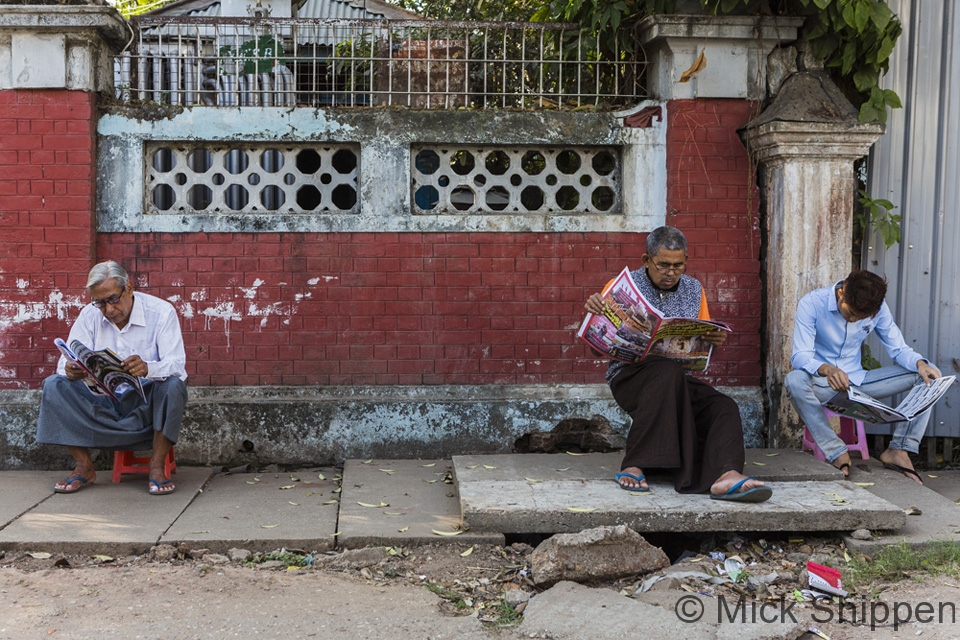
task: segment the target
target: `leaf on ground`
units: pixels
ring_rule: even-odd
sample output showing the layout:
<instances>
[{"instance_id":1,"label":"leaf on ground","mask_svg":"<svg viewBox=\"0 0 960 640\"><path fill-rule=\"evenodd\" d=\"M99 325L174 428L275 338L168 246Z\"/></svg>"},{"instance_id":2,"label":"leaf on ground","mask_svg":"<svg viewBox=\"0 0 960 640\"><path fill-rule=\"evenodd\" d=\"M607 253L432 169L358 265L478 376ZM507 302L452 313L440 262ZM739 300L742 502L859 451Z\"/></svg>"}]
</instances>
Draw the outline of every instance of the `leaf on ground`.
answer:
<instances>
[{"instance_id":1,"label":"leaf on ground","mask_svg":"<svg viewBox=\"0 0 960 640\"><path fill-rule=\"evenodd\" d=\"M588 454L584 453L581 453L575 452L568 451L564 452L568 455L575 456L584 456Z\"/></svg>"},{"instance_id":2,"label":"leaf on ground","mask_svg":"<svg viewBox=\"0 0 960 640\"><path fill-rule=\"evenodd\" d=\"M474 548L472 545L470 548L461 553L460 554L461 557L466 557L472 554Z\"/></svg>"},{"instance_id":3,"label":"leaf on ground","mask_svg":"<svg viewBox=\"0 0 960 640\"><path fill-rule=\"evenodd\" d=\"M426 468L434 467L437 464L435 463L428 463L430 464L425 464L419 466Z\"/></svg>"},{"instance_id":4,"label":"leaf on ground","mask_svg":"<svg viewBox=\"0 0 960 640\"><path fill-rule=\"evenodd\" d=\"M650 491L641 492L637 491L628 491L628 494L632 496L648 496L652 494L652 492Z\"/></svg>"},{"instance_id":5,"label":"leaf on ground","mask_svg":"<svg viewBox=\"0 0 960 640\"><path fill-rule=\"evenodd\" d=\"M385 510L384 515L393 516L398 516L405 515L401 512L386 512Z\"/></svg>"},{"instance_id":6,"label":"leaf on ground","mask_svg":"<svg viewBox=\"0 0 960 640\"><path fill-rule=\"evenodd\" d=\"M771 452L773 453L770 453L764 454L768 457L772 457L781 455L777 452Z\"/></svg>"},{"instance_id":7,"label":"leaf on ground","mask_svg":"<svg viewBox=\"0 0 960 640\"><path fill-rule=\"evenodd\" d=\"M873 486L876 484L873 482L854 482L855 485L861 487L865 488L868 487Z\"/></svg>"},{"instance_id":8,"label":"leaf on ground","mask_svg":"<svg viewBox=\"0 0 960 640\"><path fill-rule=\"evenodd\" d=\"M388 469L377 469L380 471L385 473L389 475L396 473L396 470Z\"/></svg>"},{"instance_id":9,"label":"leaf on ground","mask_svg":"<svg viewBox=\"0 0 960 640\"><path fill-rule=\"evenodd\" d=\"M757 466L766 466L766 463L758 462L759 461L754 461L751 463Z\"/></svg>"},{"instance_id":10,"label":"leaf on ground","mask_svg":"<svg viewBox=\"0 0 960 640\"><path fill-rule=\"evenodd\" d=\"M465 468L470 469L474 469L480 466L479 464L474 464L476 465L469 465Z\"/></svg>"},{"instance_id":11,"label":"leaf on ground","mask_svg":"<svg viewBox=\"0 0 960 640\"><path fill-rule=\"evenodd\" d=\"M539 484L543 482L543 480L539 479L529 478L531 477L525 477L525 479L529 485Z\"/></svg>"},{"instance_id":12,"label":"leaf on ground","mask_svg":"<svg viewBox=\"0 0 960 640\"><path fill-rule=\"evenodd\" d=\"M405 532L409 530L409 526L407 526L402 528L397 530L397 531L401 533Z\"/></svg>"},{"instance_id":13,"label":"leaf on ground","mask_svg":"<svg viewBox=\"0 0 960 640\"><path fill-rule=\"evenodd\" d=\"M386 546L385 551L388 556L397 556L401 555L401 551L398 550L392 547L387 547Z\"/></svg>"},{"instance_id":14,"label":"leaf on ground","mask_svg":"<svg viewBox=\"0 0 960 640\"><path fill-rule=\"evenodd\" d=\"M495 469L499 468L497 466L487 465L483 465L484 469L493 470L491 469Z\"/></svg>"},{"instance_id":15,"label":"leaf on ground","mask_svg":"<svg viewBox=\"0 0 960 640\"><path fill-rule=\"evenodd\" d=\"M318 479L320 480L324 480L326 479L323 473L319 473L318 475Z\"/></svg>"},{"instance_id":16,"label":"leaf on ground","mask_svg":"<svg viewBox=\"0 0 960 640\"><path fill-rule=\"evenodd\" d=\"M288 500L288 504L295 506L300 506L300 503L289 501Z\"/></svg>"},{"instance_id":17,"label":"leaf on ground","mask_svg":"<svg viewBox=\"0 0 960 640\"><path fill-rule=\"evenodd\" d=\"M363 507L372 508L380 508L389 506L390 505L381 501L379 504L372 504L358 501L357 504Z\"/></svg>"},{"instance_id":18,"label":"leaf on ground","mask_svg":"<svg viewBox=\"0 0 960 640\"><path fill-rule=\"evenodd\" d=\"M255 481L246 481L246 484L253 485L257 484L257 482Z\"/></svg>"},{"instance_id":19,"label":"leaf on ground","mask_svg":"<svg viewBox=\"0 0 960 640\"><path fill-rule=\"evenodd\" d=\"M433 533L440 536L454 536L462 534L462 530L454 531L446 531L432 530Z\"/></svg>"},{"instance_id":20,"label":"leaf on ground","mask_svg":"<svg viewBox=\"0 0 960 640\"><path fill-rule=\"evenodd\" d=\"M31 552L26 555L28 555L35 559L48 559L52 557L52 554L47 552Z\"/></svg>"},{"instance_id":21,"label":"leaf on ground","mask_svg":"<svg viewBox=\"0 0 960 640\"><path fill-rule=\"evenodd\" d=\"M922 515L922 511L918 508L914 506L912 506L903 510L904 513L909 516L917 516Z\"/></svg>"},{"instance_id":22,"label":"leaf on ground","mask_svg":"<svg viewBox=\"0 0 960 640\"><path fill-rule=\"evenodd\" d=\"M433 479L431 480L424 480L424 482L429 483L435 483L439 481L439 479Z\"/></svg>"},{"instance_id":23,"label":"leaf on ground","mask_svg":"<svg viewBox=\"0 0 960 640\"><path fill-rule=\"evenodd\" d=\"M564 468L557 468L556 471L560 472L567 471L571 469L571 467L566 467Z\"/></svg>"},{"instance_id":24,"label":"leaf on ground","mask_svg":"<svg viewBox=\"0 0 960 640\"><path fill-rule=\"evenodd\" d=\"M938 475L928 474L927 473L928 478L930 478L934 479L939 477Z\"/></svg>"},{"instance_id":25,"label":"leaf on ground","mask_svg":"<svg viewBox=\"0 0 960 640\"><path fill-rule=\"evenodd\" d=\"M269 529L274 528L281 526L278 524L272 524L268 525L260 525L260 529L261 528Z\"/></svg>"},{"instance_id":26,"label":"leaf on ground","mask_svg":"<svg viewBox=\"0 0 960 640\"><path fill-rule=\"evenodd\" d=\"M342 489L341 487L338 487L333 490L333 493L340 493Z\"/></svg>"},{"instance_id":27,"label":"leaf on ground","mask_svg":"<svg viewBox=\"0 0 960 640\"><path fill-rule=\"evenodd\" d=\"M339 531L329 535L331 536L328 537L336 537L340 535L342 533L340 532Z\"/></svg>"},{"instance_id":28,"label":"leaf on ground","mask_svg":"<svg viewBox=\"0 0 960 640\"><path fill-rule=\"evenodd\" d=\"M337 504L339 501L335 499L331 499L322 503L320 503L324 505Z\"/></svg>"},{"instance_id":29,"label":"leaf on ground","mask_svg":"<svg viewBox=\"0 0 960 640\"><path fill-rule=\"evenodd\" d=\"M591 508L571 507L567 507L567 511L578 513L586 513L593 512L599 509L595 507Z\"/></svg>"},{"instance_id":30,"label":"leaf on ground","mask_svg":"<svg viewBox=\"0 0 960 640\"><path fill-rule=\"evenodd\" d=\"M100 562L110 562L114 560L114 558L110 556L99 554L97 555L93 555L92 558L99 561Z\"/></svg>"},{"instance_id":31,"label":"leaf on ground","mask_svg":"<svg viewBox=\"0 0 960 640\"><path fill-rule=\"evenodd\" d=\"M280 490L286 490L295 488L295 485L287 485L279 487Z\"/></svg>"},{"instance_id":32,"label":"leaf on ground","mask_svg":"<svg viewBox=\"0 0 960 640\"><path fill-rule=\"evenodd\" d=\"M339 474L338 474L333 477L334 482L335 481L339 481L342 480L342 476Z\"/></svg>"},{"instance_id":33,"label":"leaf on ground","mask_svg":"<svg viewBox=\"0 0 960 640\"><path fill-rule=\"evenodd\" d=\"M361 464L371 464L373 461L373 459L368 459L370 460L361 461Z\"/></svg>"}]
</instances>

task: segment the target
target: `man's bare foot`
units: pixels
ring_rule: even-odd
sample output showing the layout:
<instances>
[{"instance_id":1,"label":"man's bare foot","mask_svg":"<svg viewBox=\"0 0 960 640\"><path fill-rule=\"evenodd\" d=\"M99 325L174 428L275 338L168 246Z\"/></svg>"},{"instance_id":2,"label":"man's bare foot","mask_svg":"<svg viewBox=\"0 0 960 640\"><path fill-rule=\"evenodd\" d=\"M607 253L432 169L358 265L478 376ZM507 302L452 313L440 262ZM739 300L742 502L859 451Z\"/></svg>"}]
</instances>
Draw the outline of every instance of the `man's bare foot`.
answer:
<instances>
[{"instance_id":1,"label":"man's bare foot","mask_svg":"<svg viewBox=\"0 0 960 640\"><path fill-rule=\"evenodd\" d=\"M842 472L845 478L849 477L851 460L848 453L844 453L833 460L831 464Z\"/></svg>"},{"instance_id":2,"label":"man's bare foot","mask_svg":"<svg viewBox=\"0 0 960 640\"><path fill-rule=\"evenodd\" d=\"M71 474L67 477L57 482L54 487L54 491L58 493L73 493L95 482L96 477L96 473L93 466L88 466L77 465Z\"/></svg>"},{"instance_id":3,"label":"man's bare foot","mask_svg":"<svg viewBox=\"0 0 960 640\"><path fill-rule=\"evenodd\" d=\"M645 479L643 479L639 482L628 476L620 476L618 480L617 480L622 488L629 490L634 490L639 491L649 488ZM621 472L635 476L642 479L644 475L641 469L636 467L628 467L621 470Z\"/></svg>"},{"instance_id":4,"label":"man's bare foot","mask_svg":"<svg viewBox=\"0 0 960 640\"><path fill-rule=\"evenodd\" d=\"M887 468L901 472L904 476L909 478L920 484L924 484L920 476L916 471L907 451L892 449L887 448L879 457L880 462Z\"/></svg>"},{"instance_id":5,"label":"man's bare foot","mask_svg":"<svg viewBox=\"0 0 960 640\"><path fill-rule=\"evenodd\" d=\"M714 495L722 495L728 492L739 482L746 480L737 490L739 492L744 492L754 488L764 486L764 482L753 478L749 478L741 473L733 470L726 472L717 479L710 488L710 493Z\"/></svg>"}]
</instances>

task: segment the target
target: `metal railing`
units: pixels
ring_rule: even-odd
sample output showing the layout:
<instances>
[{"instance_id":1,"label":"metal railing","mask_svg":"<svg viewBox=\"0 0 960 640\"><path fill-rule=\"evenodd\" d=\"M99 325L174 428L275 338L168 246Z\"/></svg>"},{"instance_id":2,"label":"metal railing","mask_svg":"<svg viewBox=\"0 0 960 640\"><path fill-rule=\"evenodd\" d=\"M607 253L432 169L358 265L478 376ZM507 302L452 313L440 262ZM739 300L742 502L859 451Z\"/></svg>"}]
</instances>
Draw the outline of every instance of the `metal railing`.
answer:
<instances>
[{"instance_id":1,"label":"metal railing","mask_svg":"<svg viewBox=\"0 0 960 640\"><path fill-rule=\"evenodd\" d=\"M124 102L148 102L188 106L403 106L412 108L609 109L635 103L644 96L642 52L601 51L600 43L573 24L538 23L240 18L141 18L131 20L136 36L128 49L116 59L117 97Z\"/></svg>"}]
</instances>

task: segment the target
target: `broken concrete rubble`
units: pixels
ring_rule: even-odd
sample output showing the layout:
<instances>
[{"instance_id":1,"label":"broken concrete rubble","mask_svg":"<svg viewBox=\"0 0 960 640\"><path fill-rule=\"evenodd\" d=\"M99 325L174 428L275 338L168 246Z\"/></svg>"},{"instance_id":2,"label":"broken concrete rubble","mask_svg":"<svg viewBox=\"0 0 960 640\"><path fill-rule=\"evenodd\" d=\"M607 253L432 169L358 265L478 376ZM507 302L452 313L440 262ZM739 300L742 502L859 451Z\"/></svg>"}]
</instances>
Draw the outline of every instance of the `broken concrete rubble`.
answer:
<instances>
[{"instance_id":1,"label":"broken concrete rubble","mask_svg":"<svg viewBox=\"0 0 960 640\"><path fill-rule=\"evenodd\" d=\"M535 583L539 585L551 585L563 580L579 582L595 582L655 571L670 565L669 559L661 549L650 544L641 536L624 525L598 527L573 534L557 534L538 546L530 556L531 569Z\"/></svg>"}]
</instances>

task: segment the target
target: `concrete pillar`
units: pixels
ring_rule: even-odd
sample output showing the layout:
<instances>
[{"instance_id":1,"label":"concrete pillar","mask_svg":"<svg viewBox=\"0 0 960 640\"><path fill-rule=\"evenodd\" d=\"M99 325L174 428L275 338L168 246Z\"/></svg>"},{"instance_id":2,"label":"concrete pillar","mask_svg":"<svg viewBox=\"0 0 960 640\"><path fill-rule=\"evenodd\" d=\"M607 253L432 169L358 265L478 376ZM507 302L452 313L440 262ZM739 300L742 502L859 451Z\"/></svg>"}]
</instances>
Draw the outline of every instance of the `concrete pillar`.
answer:
<instances>
[{"instance_id":1,"label":"concrete pillar","mask_svg":"<svg viewBox=\"0 0 960 640\"><path fill-rule=\"evenodd\" d=\"M794 318L798 299L808 292L846 277L852 266L852 226L856 187L853 162L864 155L883 132L883 124L857 122L857 112L823 72L804 72L788 77L773 103L743 131L743 137L760 168L762 197L766 208L765 276L766 324L765 340L766 354L765 384L770 406L770 437L775 446L799 446L802 426L783 387L783 378L790 370Z\"/></svg>"},{"instance_id":2,"label":"concrete pillar","mask_svg":"<svg viewBox=\"0 0 960 640\"><path fill-rule=\"evenodd\" d=\"M657 15L644 18L639 25L639 37L648 61L647 79L650 96L663 100L702 98L738 98L750 100L763 100L766 89L767 56L775 46L796 40L798 28L804 23L804 18L762 16ZM702 53L705 66L686 81L681 81L683 73L692 67Z\"/></svg>"}]
</instances>

